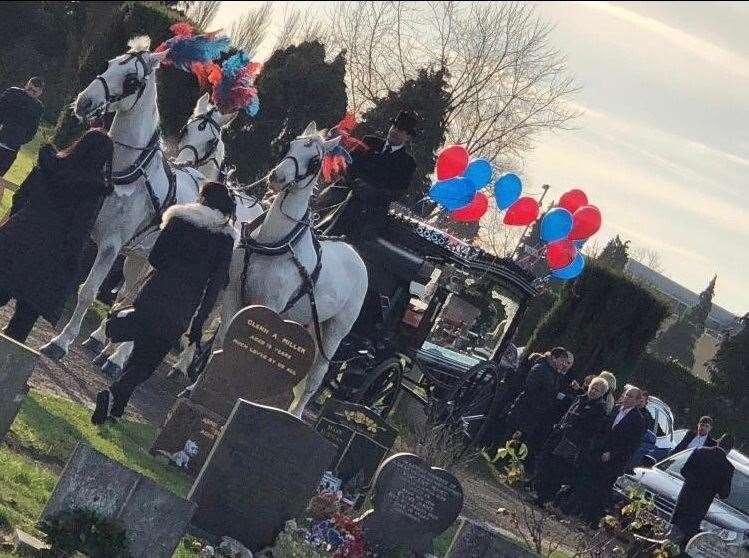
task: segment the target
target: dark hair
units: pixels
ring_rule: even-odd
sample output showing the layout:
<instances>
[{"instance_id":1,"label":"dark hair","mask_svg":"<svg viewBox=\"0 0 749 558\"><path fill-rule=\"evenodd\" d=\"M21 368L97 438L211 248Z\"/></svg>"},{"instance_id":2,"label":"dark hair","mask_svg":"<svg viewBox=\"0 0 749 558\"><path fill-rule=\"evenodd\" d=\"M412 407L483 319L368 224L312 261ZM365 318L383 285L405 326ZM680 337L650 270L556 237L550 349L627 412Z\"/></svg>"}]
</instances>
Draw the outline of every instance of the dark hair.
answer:
<instances>
[{"instance_id":1,"label":"dark hair","mask_svg":"<svg viewBox=\"0 0 749 558\"><path fill-rule=\"evenodd\" d=\"M233 214L235 209L235 203L225 185L219 182L206 182L200 190L200 195L199 202L208 207L215 209L228 216Z\"/></svg>"},{"instance_id":2,"label":"dark hair","mask_svg":"<svg viewBox=\"0 0 749 558\"><path fill-rule=\"evenodd\" d=\"M568 352L565 348L561 347L556 347L550 351L550 356L553 358L568 357Z\"/></svg>"},{"instance_id":3,"label":"dark hair","mask_svg":"<svg viewBox=\"0 0 749 558\"><path fill-rule=\"evenodd\" d=\"M725 433L718 441L718 446L724 450L728 453L733 449L734 445L734 440L733 436L729 433Z\"/></svg>"},{"instance_id":4,"label":"dark hair","mask_svg":"<svg viewBox=\"0 0 749 558\"><path fill-rule=\"evenodd\" d=\"M713 425L713 419L709 416L703 416L699 419L698 424L702 424L701 423Z\"/></svg>"},{"instance_id":5,"label":"dark hair","mask_svg":"<svg viewBox=\"0 0 749 558\"><path fill-rule=\"evenodd\" d=\"M111 168L114 145L112 140L108 133L103 128L93 128L86 131L81 137L68 147L57 153L57 159L67 161L70 165L96 173L105 169L104 179L109 182L111 178Z\"/></svg>"},{"instance_id":6,"label":"dark hair","mask_svg":"<svg viewBox=\"0 0 749 558\"><path fill-rule=\"evenodd\" d=\"M42 89L46 88L45 87L45 81L42 77L38 76L33 76L28 80L27 84L30 84L37 88Z\"/></svg>"}]
</instances>

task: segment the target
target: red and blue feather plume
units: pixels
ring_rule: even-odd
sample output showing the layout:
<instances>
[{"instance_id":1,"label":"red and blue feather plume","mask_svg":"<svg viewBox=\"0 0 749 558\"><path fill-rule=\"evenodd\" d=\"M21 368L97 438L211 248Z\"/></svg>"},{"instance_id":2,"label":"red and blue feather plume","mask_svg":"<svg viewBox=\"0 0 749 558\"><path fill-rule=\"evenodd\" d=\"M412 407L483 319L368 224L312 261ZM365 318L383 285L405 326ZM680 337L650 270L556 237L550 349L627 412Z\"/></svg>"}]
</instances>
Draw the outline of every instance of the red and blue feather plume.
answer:
<instances>
[{"instance_id":1,"label":"red and blue feather plume","mask_svg":"<svg viewBox=\"0 0 749 558\"><path fill-rule=\"evenodd\" d=\"M213 76L213 82L208 78L214 86L212 101L222 112L227 113L243 109L248 115L254 116L258 113L260 104L257 89L254 85L255 80L261 68L261 64L252 62L247 54L243 51L238 51L223 62L220 68L220 79L216 82L217 75L214 68L207 69ZM203 71L208 68L202 67Z\"/></svg>"},{"instance_id":2,"label":"red and blue feather plume","mask_svg":"<svg viewBox=\"0 0 749 558\"><path fill-rule=\"evenodd\" d=\"M169 49L169 54L164 63L185 71L192 71L193 64L209 63L213 60L218 58L230 49L230 38L218 32L194 35L192 27L185 22L172 25L170 29L175 35L157 47L154 52L159 52Z\"/></svg>"}]
</instances>

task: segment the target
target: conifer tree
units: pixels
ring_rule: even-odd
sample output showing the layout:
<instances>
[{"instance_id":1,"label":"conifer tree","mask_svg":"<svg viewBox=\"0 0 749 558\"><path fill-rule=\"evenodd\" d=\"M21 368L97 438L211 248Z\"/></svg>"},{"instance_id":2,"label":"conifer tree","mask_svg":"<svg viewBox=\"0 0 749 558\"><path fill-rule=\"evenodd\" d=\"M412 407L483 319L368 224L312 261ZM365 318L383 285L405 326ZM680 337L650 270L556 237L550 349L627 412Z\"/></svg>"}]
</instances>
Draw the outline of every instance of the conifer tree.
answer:
<instances>
[{"instance_id":1,"label":"conifer tree","mask_svg":"<svg viewBox=\"0 0 749 558\"><path fill-rule=\"evenodd\" d=\"M720 391L735 402L737 409L746 409L746 405L749 401L749 312L743 316L740 332L728 337L724 340L714 358L710 363L711 380Z\"/></svg>"},{"instance_id":2,"label":"conifer tree","mask_svg":"<svg viewBox=\"0 0 749 558\"><path fill-rule=\"evenodd\" d=\"M619 272L623 272L627 262L628 258L629 241L622 241L618 235L610 240L598 257L597 261L599 265L612 271Z\"/></svg>"}]
</instances>

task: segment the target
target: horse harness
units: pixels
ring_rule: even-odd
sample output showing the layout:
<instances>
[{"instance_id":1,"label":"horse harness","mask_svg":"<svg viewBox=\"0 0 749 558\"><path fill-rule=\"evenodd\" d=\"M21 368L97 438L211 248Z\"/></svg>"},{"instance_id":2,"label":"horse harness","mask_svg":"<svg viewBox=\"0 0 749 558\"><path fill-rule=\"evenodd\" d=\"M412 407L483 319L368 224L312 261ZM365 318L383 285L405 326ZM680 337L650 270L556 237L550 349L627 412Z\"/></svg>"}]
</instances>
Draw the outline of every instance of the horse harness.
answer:
<instances>
[{"instance_id":1,"label":"horse harness","mask_svg":"<svg viewBox=\"0 0 749 558\"><path fill-rule=\"evenodd\" d=\"M320 241L311 223L311 213L309 209L300 220L289 218L297 222L292 230L279 241L272 243L261 243L252 238L252 233L257 230L264 221L268 212L264 212L250 223L243 223L240 245L244 250L244 263L241 278L241 292L245 293L249 261L253 253L268 256L280 256L288 253L301 278L301 283L279 314L284 314L305 296L309 297L312 317L317 344L321 354L328 361L332 360L324 351L318 311L314 294L314 289L322 268L322 253ZM280 207L283 214L283 203L292 187L303 189L311 186L320 172L322 155L318 155L310 161L307 171L303 174L299 174L299 164L294 156L286 156L283 160L291 160L295 168L295 178L283 189ZM316 261L311 274L299 259L294 249L309 229ZM311 178L304 187L298 187L297 183L307 178Z\"/></svg>"},{"instance_id":2,"label":"horse harness","mask_svg":"<svg viewBox=\"0 0 749 558\"><path fill-rule=\"evenodd\" d=\"M196 146L189 144L182 146L178 151L177 156L185 150L191 151L194 157L193 163L181 165L184 166L201 167L211 162L217 169L220 175L223 170L223 165L219 163L215 155L217 149L221 138L221 129L218 123L213 120L213 115L218 109L213 108L205 114L197 116L186 123L179 133L180 140L186 134L187 128L192 123L199 122L198 127L199 131L204 131L209 125L213 138L208 141L205 152L201 157Z\"/></svg>"},{"instance_id":3,"label":"horse harness","mask_svg":"<svg viewBox=\"0 0 749 558\"><path fill-rule=\"evenodd\" d=\"M100 108L101 111L106 111L108 105L126 98L135 94L136 97L130 109L131 111L139 101L145 90L148 77L153 71L143 58L146 51L128 53L130 55L120 62L119 65L125 65L135 58L136 64L136 72L133 74L128 74L123 81L122 92L118 95L113 95L105 77L99 74L94 80L100 82L104 90L105 101ZM139 78L138 71L139 66L143 68L143 76Z\"/></svg>"}]
</instances>

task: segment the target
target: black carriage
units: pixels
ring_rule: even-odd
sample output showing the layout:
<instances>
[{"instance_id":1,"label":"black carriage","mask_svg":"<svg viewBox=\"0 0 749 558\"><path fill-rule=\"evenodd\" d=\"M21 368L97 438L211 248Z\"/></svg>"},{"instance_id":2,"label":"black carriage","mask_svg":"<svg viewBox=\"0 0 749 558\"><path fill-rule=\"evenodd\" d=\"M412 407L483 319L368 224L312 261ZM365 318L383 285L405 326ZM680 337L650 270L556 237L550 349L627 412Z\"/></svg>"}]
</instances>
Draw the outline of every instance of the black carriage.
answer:
<instances>
[{"instance_id":1,"label":"black carriage","mask_svg":"<svg viewBox=\"0 0 749 558\"><path fill-rule=\"evenodd\" d=\"M495 257L477 247L469 245L429 225L405 215L390 212L383 236L357 246L369 269L369 292L359 320L337 353L326 383L316 401L321 401L328 395L368 405L384 416L391 412L399 393L406 392L424 405L428 416L437 423L451 423L461 426L469 439L475 439L490 416L498 395L505 358L517 359L511 339L531 299L536 293L534 277L511 261Z\"/></svg>"}]
</instances>

